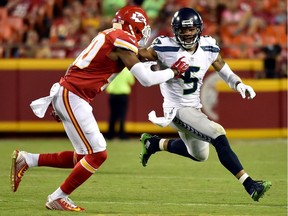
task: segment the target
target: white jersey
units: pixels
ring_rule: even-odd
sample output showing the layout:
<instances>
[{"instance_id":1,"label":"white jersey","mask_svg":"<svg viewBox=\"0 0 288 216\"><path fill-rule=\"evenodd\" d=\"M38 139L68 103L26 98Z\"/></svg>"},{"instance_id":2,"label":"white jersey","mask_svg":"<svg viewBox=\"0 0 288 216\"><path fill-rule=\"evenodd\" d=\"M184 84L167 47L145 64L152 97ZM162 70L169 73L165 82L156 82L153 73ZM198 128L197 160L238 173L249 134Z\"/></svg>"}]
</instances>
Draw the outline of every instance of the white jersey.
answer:
<instances>
[{"instance_id":1,"label":"white jersey","mask_svg":"<svg viewBox=\"0 0 288 216\"><path fill-rule=\"evenodd\" d=\"M202 106L200 99L200 90L203 83L203 79L206 73L211 65L216 59L219 53L220 49L216 43L215 39L209 36L201 36L199 42L199 46L195 53L191 53L182 48L175 40L176 39L172 37L161 36L156 38L153 42L152 46L158 56L159 61L163 63L166 67L171 67L180 57L185 56L187 62L190 66L188 70L179 78L171 79L164 83L160 84L160 88L162 96L164 97L163 108L173 108L188 107L201 108Z\"/></svg>"}]
</instances>

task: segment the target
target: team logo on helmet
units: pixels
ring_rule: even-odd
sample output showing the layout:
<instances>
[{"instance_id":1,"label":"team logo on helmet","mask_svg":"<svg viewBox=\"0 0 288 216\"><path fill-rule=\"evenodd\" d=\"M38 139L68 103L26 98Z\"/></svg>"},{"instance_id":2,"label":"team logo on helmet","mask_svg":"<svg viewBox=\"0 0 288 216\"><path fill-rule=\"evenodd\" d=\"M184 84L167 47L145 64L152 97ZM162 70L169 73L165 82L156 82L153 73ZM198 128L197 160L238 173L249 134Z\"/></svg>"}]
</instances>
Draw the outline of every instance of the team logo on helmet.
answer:
<instances>
[{"instance_id":1,"label":"team logo on helmet","mask_svg":"<svg viewBox=\"0 0 288 216\"><path fill-rule=\"evenodd\" d=\"M194 25L193 20L191 19L187 20L183 20L182 23L182 27L190 27Z\"/></svg>"},{"instance_id":2,"label":"team logo on helmet","mask_svg":"<svg viewBox=\"0 0 288 216\"><path fill-rule=\"evenodd\" d=\"M137 11L133 13L131 19L135 21L136 22L140 22L145 24L146 27L147 23L145 16L139 12L138 13Z\"/></svg>"}]
</instances>

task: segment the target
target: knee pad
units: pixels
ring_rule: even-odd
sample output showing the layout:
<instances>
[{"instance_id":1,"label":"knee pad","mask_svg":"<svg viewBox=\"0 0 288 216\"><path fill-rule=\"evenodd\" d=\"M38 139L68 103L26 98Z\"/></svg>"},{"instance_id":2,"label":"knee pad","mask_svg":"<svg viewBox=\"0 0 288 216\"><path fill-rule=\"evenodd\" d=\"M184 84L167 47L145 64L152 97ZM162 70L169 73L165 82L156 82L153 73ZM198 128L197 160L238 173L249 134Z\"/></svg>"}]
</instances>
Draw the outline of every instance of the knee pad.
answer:
<instances>
[{"instance_id":1,"label":"knee pad","mask_svg":"<svg viewBox=\"0 0 288 216\"><path fill-rule=\"evenodd\" d=\"M74 166L86 155L82 154L77 154L74 150L73 159Z\"/></svg>"},{"instance_id":2,"label":"knee pad","mask_svg":"<svg viewBox=\"0 0 288 216\"><path fill-rule=\"evenodd\" d=\"M185 144L187 149L188 153L199 162L202 162L207 160L209 156L209 146L210 144L208 142L196 139L190 135L185 133L179 132L179 135Z\"/></svg>"},{"instance_id":3,"label":"knee pad","mask_svg":"<svg viewBox=\"0 0 288 216\"><path fill-rule=\"evenodd\" d=\"M203 162L207 160L209 156L209 148L207 151L206 149L200 152L197 152L197 154L194 154L193 157L195 157L199 162Z\"/></svg>"},{"instance_id":4,"label":"knee pad","mask_svg":"<svg viewBox=\"0 0 288 216\"><path fill-rule=\"evenodd\" d=\"M96 170L97 169L98 169L107 158L107 153L105 149L104 151L90 154L85 156L84 158L88 164Z\"/></svg>"},{"instance_id":5,"label":"knee pad","mask_svg":"<svg viewBox=\"0 0 288 216\"><path fill-rule=\"evenodd\" d=\"M219 124L215 122L211 121L210 124L211 128L215 129L214 130L212 138L214 139L220 136L225 135L226 137L226 132L224 128Z\"/></svg>"}]
</instances>

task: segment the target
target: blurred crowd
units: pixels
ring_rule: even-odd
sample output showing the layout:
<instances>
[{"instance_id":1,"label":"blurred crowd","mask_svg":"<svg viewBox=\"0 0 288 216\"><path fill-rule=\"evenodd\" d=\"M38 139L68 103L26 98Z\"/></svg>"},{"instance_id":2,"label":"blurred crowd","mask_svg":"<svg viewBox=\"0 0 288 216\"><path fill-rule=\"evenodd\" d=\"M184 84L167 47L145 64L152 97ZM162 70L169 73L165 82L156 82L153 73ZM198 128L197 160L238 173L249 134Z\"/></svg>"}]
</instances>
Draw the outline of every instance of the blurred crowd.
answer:
<instances>
[{"instance_id":1,"label":"blurred crowd","mask_svg":"<svg viewBox=\"0 0 288 216\"><path fill-rule=\"evenodd\" d=\"M190 7L196 9L202 16L204 23L203 35L211 35L217 39L222 49L222 55L226 58L265 58L269 54L269 46L277 46L277 51L272 52L279 62L287 60L287 5L286 0L167 0L54 0L0 0L0 58L75 58L99 31L111 27L111 20L118 9L128 4L140 6L147 12L151 23L152 33L150 43L157 35L165 35L172 36L171 25L171 19L174 13L182 7Z\"/></svg>"}]
</instances>

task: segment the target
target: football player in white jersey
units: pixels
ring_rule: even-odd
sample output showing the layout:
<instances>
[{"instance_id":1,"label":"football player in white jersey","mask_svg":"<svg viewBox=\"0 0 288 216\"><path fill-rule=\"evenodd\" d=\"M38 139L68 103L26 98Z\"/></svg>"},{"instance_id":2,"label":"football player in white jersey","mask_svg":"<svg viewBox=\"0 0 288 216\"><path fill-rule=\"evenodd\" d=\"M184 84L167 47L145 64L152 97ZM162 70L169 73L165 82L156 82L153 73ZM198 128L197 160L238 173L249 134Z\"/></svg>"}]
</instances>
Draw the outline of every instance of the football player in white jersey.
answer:
<instances>
[{"instance_id":1,"label":"football player in white jersey","mask_svg":"<svg viewBox=\"0 0 288 216\"><path fill-rule=\"evenodd\" d=\"M180 79L172 79L160 84L161 93L164 99L163 105L164 117L157 118L155 111L149 112L149 120L158 125L164 127L169 125L178 131L180 139L165 139L145 133L141 135L142 150L140 158L143 166L146 166L151 155L159 151L166 151L186 157L198 162L207 160L209 153L209 143L214 146L221 164L235 176L243 185L254 201L258 201L272 185L270 181L254 181L244 170L237 156L231 148L227 139L225 129L219 124L209 119L201 110L202 105L200 99L200 89L203 83L203 78L211 65L217 72L222 79L233 89L240 93L243 98L253 99L256 95L252 87L245 85L242 81L230 68L221 57L219 53L220 49L215 39L209 36L201 36L203 25L201 17L196 11L190 8L183 8L176 12L172 20L172 28L175 37L160 36L154 40L151 46L146 49L139 49L139 55L147 60L160 62L162 66L169 67L179 58L184 57L191 67L183 74Z\"/></svg>"}]
</instances>

